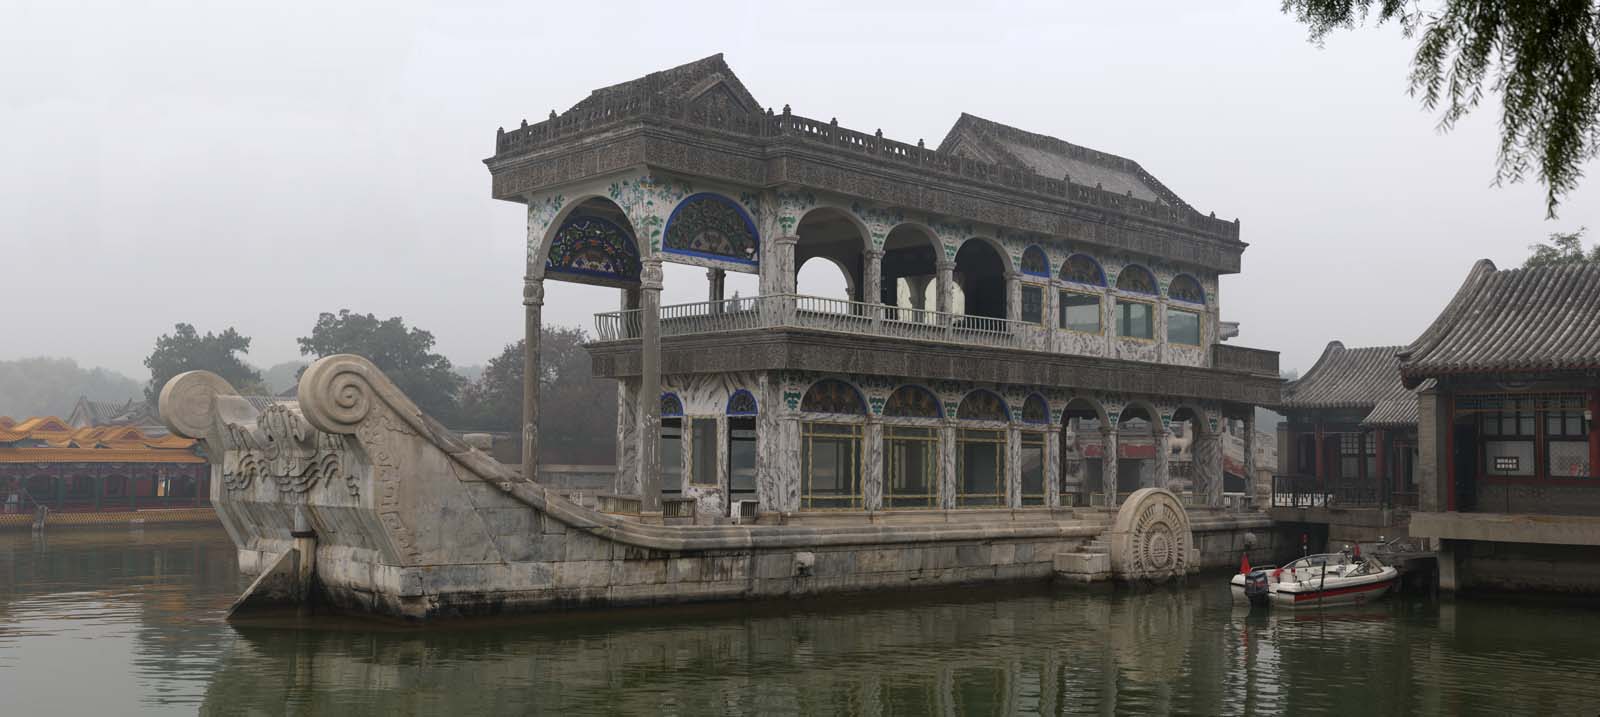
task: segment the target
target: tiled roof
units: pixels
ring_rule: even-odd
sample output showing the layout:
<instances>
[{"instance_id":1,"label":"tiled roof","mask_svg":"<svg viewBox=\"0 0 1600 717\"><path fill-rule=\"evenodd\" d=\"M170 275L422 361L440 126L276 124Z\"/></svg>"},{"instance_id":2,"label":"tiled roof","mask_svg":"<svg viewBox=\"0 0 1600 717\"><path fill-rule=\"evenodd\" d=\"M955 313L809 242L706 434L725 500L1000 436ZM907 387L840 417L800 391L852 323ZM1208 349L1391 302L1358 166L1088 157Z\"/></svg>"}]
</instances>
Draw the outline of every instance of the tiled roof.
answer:
<instances>
[{"instance_id":1,"label":"tiled roof","mask_svg":"<svg viewBox=\"0 0 1600 717\"><path fill-rule=\"evenodd\" d=\"M1383 347L1347 348L1339 341L1329 343L1316 364L1299 379L1284 385L1284 407L1291 409L1364 409L1371 410L1386 401L1414 400L1414 395L1400 383L1396 353L1401 347L1395 346Z\"/></svg>"},{"instance_id":2,"label":"tiled roof","mask_svg":"<svg viewBox=\"0 0 1600 717\"><path fill-rule=\"evenodd\" d=\"M611 98L650 95L675 100L692 100L720 85L726 88L728 94L746 113L761 113L761 106L742 84L726 63L722 54L718 53L695 61L660 71L632 80L592 91L590 95L562 114L579 113L599 108Z\"/></svg>"},{"instance_id":3,"label":"tiled roof","mask_svg":"<svg viewBox=\"0 0 1600 717\"><path fill-rule=\"evenodd\" d=\"M1077 145L1046 135L1033 133L963 112L938 148L942 152L950 152L980 160L1028 170L1040 175L1056 179L1068 178L1076 184L1094 185L1118 194L1130 194L1138 199L1188 207L1185 203L1133 160Z\"/></svg>"},{"instance_id":4,"label":"tiled roof","mask_svg":"<svg viewBox=\"0 0 1600 717\"><path fill-rule=\"evenodd\" d=\"M12 444L0 448L13 458L39 454L32 452L44 449L97 450L113 450L125 453L129 451L145 451L160 454L176 451L192 454L195 440L172 435L153 436L136 426L97 426L73 428L57 417L36 417L24 420L8 427L0 426L0 444ZM89 460L89 454L85 453L83 460Z\"/></svg>"},{"instance_id":5,"label":"tiled roof","mask_svg":"<svg viewBox=\"0 0 1600 717\"><path fill-rule=\"evenodd\" d=\"M1447 374L1600 369L1600 264L1585 263L1499 271L1488 259L1477 262L1454 298L1420 337L1401 352L1401 373L1409 386L1428 378Z\"/></svg>"}]
</instances>

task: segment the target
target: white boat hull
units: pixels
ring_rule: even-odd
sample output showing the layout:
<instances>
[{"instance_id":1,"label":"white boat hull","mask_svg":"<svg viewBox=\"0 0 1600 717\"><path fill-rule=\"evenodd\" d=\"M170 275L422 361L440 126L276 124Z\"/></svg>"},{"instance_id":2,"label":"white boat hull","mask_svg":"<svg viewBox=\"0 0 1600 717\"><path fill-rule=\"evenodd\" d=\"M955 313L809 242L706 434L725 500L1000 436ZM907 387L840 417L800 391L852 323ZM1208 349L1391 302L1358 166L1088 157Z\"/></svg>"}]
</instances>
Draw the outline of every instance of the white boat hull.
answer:
<instances>
[{"instance_id":1,"label":"white boat hull","mask_svg":"<svg viewBox=\"0 0 1600 717\"><path fill-rule=\"evenodd\" d=\"M1397 585L1399 577L1398 570L1391 566L1372 566L1357 571L1356 575L1344 575L1352 570L1348 565L1337 565L1329 569L1326 576L1322 575L1323 567L1278 569L1273 571L1267 587L1269 602L1274 605L1291 608L1322 607L1368 603L1382 598ZM1245 574L1236 574L1230 579L1231 591L1236 601L1248 601L1245 589Z\"/></svg>"}]
</instances>

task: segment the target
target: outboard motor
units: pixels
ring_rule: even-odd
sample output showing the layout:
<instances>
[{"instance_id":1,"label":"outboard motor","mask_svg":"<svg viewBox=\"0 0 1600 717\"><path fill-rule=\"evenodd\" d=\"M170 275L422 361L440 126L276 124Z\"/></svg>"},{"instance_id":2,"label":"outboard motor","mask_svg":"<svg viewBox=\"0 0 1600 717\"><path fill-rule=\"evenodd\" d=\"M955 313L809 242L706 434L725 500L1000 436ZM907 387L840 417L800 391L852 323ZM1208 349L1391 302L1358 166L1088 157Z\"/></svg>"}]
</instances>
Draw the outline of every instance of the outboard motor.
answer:
<instances>
[{"instance_id":1,"label":"outboard motor","mask_svg":"<svg viewBox=\"0 0 1600 717\"><path fill-rule=\"evenodd\" d=\"M1245 594L1251 606L1256 607L1265 607L1269 605L1269 580L1267 572L1263 570L1254 570L1246 575L1244 587Z\"/></svg>"}]
</instances>

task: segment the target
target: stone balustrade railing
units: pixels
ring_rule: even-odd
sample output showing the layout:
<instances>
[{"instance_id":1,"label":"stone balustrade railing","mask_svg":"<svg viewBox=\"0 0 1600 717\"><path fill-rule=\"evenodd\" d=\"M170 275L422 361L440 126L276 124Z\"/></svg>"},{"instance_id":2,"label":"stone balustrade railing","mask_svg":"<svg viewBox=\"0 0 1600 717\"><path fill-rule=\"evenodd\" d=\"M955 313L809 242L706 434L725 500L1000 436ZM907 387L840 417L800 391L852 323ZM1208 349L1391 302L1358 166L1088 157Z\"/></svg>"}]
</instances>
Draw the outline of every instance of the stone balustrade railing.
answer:
<instances>
[{"instance_id":1,"label":"stone balustrade railing","mask_svg":"<svg viewBox=\"0 0 1600 717\"><path fill-rule=\"evenodd\" d=\"M917 340L1004 347L1023 346L1025 331L1039 331L1039 325L1005 319L940 312L797 294L780 294L666 306L660 308L660 333L662 337L773 327L805 328ZM638 309L600 313L595 316L598 340L613 341L639 338L642 334L642 311Z\"/></svg>"},{"instance_id":2,"label":"stone balustrade railing","mask_svg":"<svg viewBox=\"0 0 1600 717\"><path fill-rule=\"evenodd\" d=\"M825 122L792 114L786 106L783 113L762 116L716 113L656 96L630 95L616 97L581 111L573 111L544 121L497 133L496 156L524 152L559 141L568 136L644 119L660 119L765 139L833 147L932 172L957 176L963 179L1097 207L1175 225L1224 240L1238 242L1240 234L1239 222L1207 216L1186 205L1140 199L1062 178L1045 177L1030 170L989 163L883 138L881 132L870 134L841 127L835 121Z\"/></svg>"}]
</instances>

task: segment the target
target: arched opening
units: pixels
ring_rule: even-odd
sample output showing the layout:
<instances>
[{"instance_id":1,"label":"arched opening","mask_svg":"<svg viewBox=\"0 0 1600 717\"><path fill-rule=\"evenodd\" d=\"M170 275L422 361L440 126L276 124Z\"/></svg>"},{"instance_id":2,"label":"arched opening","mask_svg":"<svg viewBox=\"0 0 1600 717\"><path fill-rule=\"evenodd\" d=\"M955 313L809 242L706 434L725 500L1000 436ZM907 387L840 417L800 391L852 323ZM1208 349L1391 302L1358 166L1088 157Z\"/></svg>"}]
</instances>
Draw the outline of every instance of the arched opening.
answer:
<instances>
[{"instance_id":1,"label":"arched opening","mask_svg":"<svg viewBox=\"0 0 1600 717\"><path fill-rule=\"evenodd\" d=\"M591 197L575 206L551 235L545 255L544 270L546 278L582 283L629 288L638 287L641 264L640 254L633 229L623 211L611 201L598 197Z\"/></svg>"},{"instance_id":2,"label":"arched opening","mask_svg":"<svg viewBox=\"0 0 1600 717\"><path fill-rule=\"evenodd\" d=\"M1067 284L1059 293L1058 327L1070 331L1098 335L1102 333L1104 322L1102 307L1102 298L1106 285L1105 273L1099 263L1089 256L1080 253L1069 256L1060 269L1060 278Z\"/></svg>"},{"instance_id":3,"label":"arched opening","mask_svg":"<svg viewBox=\"0 0 1600 717\"><path fill-rule=\"evenodd\" d=\"M1186 492L1195 493L1201 477L1197 461L1201 452L1199 444L1208 429L1203 412L1193 407L1185 405L1179 407L1173 412L1169 428L1172 434L1169 441L1168 488L1174 492Z\"/></svg>"},{"instance_id":4,"label":"arched opening","mask_svg":"<svg viewBox=\"0 0 1600 717\"><path fill-rule=\"evenodd\" d=\"M1119 272L1116 281L1116 287L1120 295L1117 300L1116 312L1117 333L1118 337L1145 340L1155 339L1154 325L1155 299L1159 296L1154 277L1146 268L1136 265L1128 265Z\"/></svg>"},{"instance_id":5,"label":"arched opening","mask_svg":"<svg viewBox=\"0 0 1600 717\"><path fill-rule=\"evenodd\" d=\"M1068 496L1074 496L1073 505L1089 505L1091 495L1101 495L1105 493L1103 478L1104 445L1102 434L1106 426L1103 409L1095 402L1081 397L1070 400L1064 408L1062 418L1062 467L1060 492L1066 505Z\"/></svg>"},{"instance_id":6,"label":"arched opening","mask_svg":"<svg viewBox=\"0 0 1600 717\"><path fill-rule=\"evenodd\" d=\"M1188 274L1178 274L1168 286L1169 305L1167 311L1167 339L1169 344L1177 345L1198 346L1202 345L1202 312L1205 305L1205 293L1198 280Z\"/></svg>"},{"instance_id":7,"label":"arched opening","mask_svg":"<svg viewBox=\"0 0 1600 717\"><path fill-rule=\"evenodd\" d=\"M682 402L676 394L668 392L660 395L660 428L658 450L661 468L661 493L665 496L680 496L683 489L684 468L683 431L684 411Z\"/></svg>"},{"instance_id":8,"label":"arched opening","mask_svg":"<svg viewBox=\"0 0 1600 717\"><path fill-rule=\"evenodd\" d=\"M1028 396L1023 403L1021 420L1023 427L1019 433L1020 447L1020 504L1024 506L1042 506L1046 504L1045 463L1047 459L1045 435L1049 428L1049 406L1042 396L1036 393Z\"/></svg>"},{"instance_id":9,"label":"arched opening","mask_svg":"<svg viewBox=\"0 0 1600 717\"><path fill-rule=\"evenodd\" d=\"M699 193L687 197L674 208L665 225L662 243L662 252L695 256L753 266L757 265L759 258L759 238L754 222L737 202L715 193Z\"/></svg>"},{"instance_id":10,"label":"arched opening","mask_svg":"<svg viewBox=\"0 0 1600 717\"><path fill-rule=\"evenodd\" d=\"M1006 471L1006 442L1010 411L1002 398L993 392L980 389L969 392L959 405L957 413L957 507L1008 506Z\"/></svg>"},{"instance_id":11,"label":"arched opening","mask_svg":"<svg viewBox=\"0 0 1600 717\"><path fill-rule=\"evenodd\" d=\"M956 253L954 272L956 294L952 302L952 312L971 316L1007 319L1007 308L1006 261L997 248L986 240L969 238Z\"/></svg>"},{"instance_id":12,"label":"arched opening","mask_svg":"<svg viewBox=\"0 0 1600 717\"><path fill-rule=\"evenodd\" d=\"M855 300L857 289L845 266L830 257L819 256L808 259L801 266L797 276L797 292L808 297L818 297L839 302L847 302ZM806 302L802 308L809 310L821 310L836 313L848 313L846 303L823 303L815 305L811 302Z\"/></svg>"},{"instance_id":13,"label":"arched opening","mask_svg":"<svg viewBox=\"0 0 1600 717\"><path fill-rule=\"evenodd\" d=\"M863 426L867 411L865 402L855 387L843 381L828 379L812 384L801 400L801 508L805 510L858 509L863 508L862 471Z\"/></svg>"},{"instance_id":14,"label":"arched opening","mask_svg":"<svg viewBox=\"0 0 1600 717\"><path fill-rule=\"evenodd\" d=\"M812 210L803 217L796 228L798 239L795 249L796 285L799 294L851 301L862 301L860 290L862 285L863 255L866 244L864 232L848 213L840 209L825 207ZM827 264L832 264L831 269L822 274L816 274ZM845 309L835 309L834 313L850 313ZM812 259L825 259L825 262L816 262ZM808 270L813 264L817 268Z\"/></svg>"},{"instance_id":15,"label":"arched opening","mask_svg":"<svg viewBox=\"0 0 1600 717\"><path fill-rule=\"evenodd\" d=\"M741 500L752 500L756 498L757 447L756 418L758 414L758 405L753 394L746 389L738 389L731 394L725 411L728 429L727 471L730 515L734 502Z\"/></svg>"},{"instance_id":16,"label":"arched opening","mask_svg":"<svg viewBox=\"0 0 1600 717\"><path fill-rule=\"evenodd\" d=\"M881 270L882 303L899 309L889 313L888 318L904 321L931 322L934 318L930 311L937 308L937 264L942 254L940 242L930 233L919 227L903 224L890 230L885 242Z\"/></svg>"},{"instance_id":17,"label":"arched opening","mask_svg":"<svg viewBox=\"0 0 1600 717\"><path fill-rule=\"evenodd\" d=\"M939 504L938 455L939 429L942 412L939 400L928 390L920 386L906 385L898 388L889 396L884 406L884 485L883 506L888 509L901 508L933 508Z\"/></svg>"},{"instance_id":18,"label":"arched opening","mask_svg":"<svg viewBox=\"0 0 1600 717\"><path fill-rule=\"evenodd\" d=\"M1152 407L1141 401L1124 406L1117 424L1118 439L1117 472L1117 490L1120 504L1122 497L1144 486L1157 485L1154 474L1156 445L1155 431L1159 429L1159 417Z\"/></svg>"}]
</instances>

